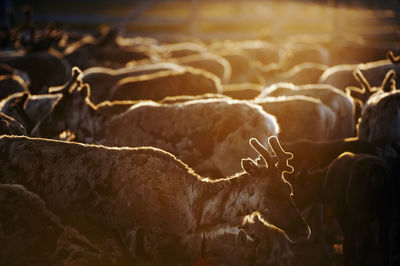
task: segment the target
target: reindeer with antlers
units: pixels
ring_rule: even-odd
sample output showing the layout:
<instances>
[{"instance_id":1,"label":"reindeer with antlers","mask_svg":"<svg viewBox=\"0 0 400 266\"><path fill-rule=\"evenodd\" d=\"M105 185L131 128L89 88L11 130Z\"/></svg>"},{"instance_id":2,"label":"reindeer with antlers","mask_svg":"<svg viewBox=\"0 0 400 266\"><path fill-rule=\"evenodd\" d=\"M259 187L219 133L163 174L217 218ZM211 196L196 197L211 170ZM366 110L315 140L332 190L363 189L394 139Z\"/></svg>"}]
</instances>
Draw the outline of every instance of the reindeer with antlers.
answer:
<instances>
[{"instance_id":1,"label":"reindeer with antlers","mask_svg":"<svg viewBox=\"0 0 400 266\"><path fill-rule=\"evenodd\" d=\"M362 90L358 90L359 94L359 99L364 102L363 108L358 126L359 139L369 141L381 147L390 146L399 152L400 146L400 120L399 116L400 108L400 92L396 90L396 73L393 69L387 72L380 88L371 87L361 72L354 72L362 85ZM347 88L352 92L357 91L353 88Z\"/></svg>"},{"instance_id":2,"label":"reindeer with antlers","mask_svg":"<svg viewBox=\"0 0 400 266\"><path fill-rule=\"evenodd\" d=\"M374 87L370 85L370 84L361 71L358 69L352 72L354 77L361 85L361 89L354 86L350 86L346 88L347 94L352 96L354 100L358 100L362 102L362 104L366 103L371 96L377 92L381 91L386 92L390 91L395 90L395 85L396 71L392 69L387 72L384 79L379 87Z\"/></svg>"},{"instance_id":3,"label":"reindeer with antlers","mask_svg":"<svg viewBox=\"0 0 400 266\"><path fill-rule=\"evenodd\" d=\"M275 155L271 155L268 150L255 139L250 140L251 146L261 155L256 161L249 159L242 159L243 171L227 178L212 180L197 175L193 170L169 153L150 147L128 148L114 148L16 136L1 136L0 141L0 174L2 183L20 184L39 195L53 211L63 219L91 238L97 238L95 242L104 244L115 238L116 231L121 243L136 243L134 231L140 227L147 242L146 258L152 258L154 263L171 264L193 262L196 249L187 250L187 246L205 233L228 227L239 227L245 215L256 212L269 224L282 231L292 241L296 242L309 238L310 230L292 200L291 187L284 177L284 173L293 172L293 168L287 162L293 155L284 151L276 137L270 137L268 141ZM96 229L99 235L92 236Z\"/></svg>"}]
</instances>

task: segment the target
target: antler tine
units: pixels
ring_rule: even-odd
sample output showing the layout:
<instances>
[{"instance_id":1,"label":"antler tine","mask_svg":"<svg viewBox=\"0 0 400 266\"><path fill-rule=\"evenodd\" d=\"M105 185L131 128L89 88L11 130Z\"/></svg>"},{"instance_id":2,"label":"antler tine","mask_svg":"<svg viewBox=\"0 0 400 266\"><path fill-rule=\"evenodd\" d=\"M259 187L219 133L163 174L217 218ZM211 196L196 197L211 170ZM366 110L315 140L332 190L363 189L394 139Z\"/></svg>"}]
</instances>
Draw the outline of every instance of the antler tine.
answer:
<instances>
[{"instance_id":1,"label":"antler tine","mask_svg":"<svg viewBox=\"0 0 400 266\"><path fill-rule=\"evenodd\" d=\"M365 90L363 89L358 88L360 87L351 86L347 86L345 89L347 95L352 96L354 99L353 95L357 95L364 94L365 92Z\"/></svg>"},{"instance_id":2,"label":"antler tine","mask_svg":"<svg viewBox=\"0 0 400 266\"><path fill-rule=\"evenodd\" d=\"M388 50L390 51L387 51L386 56L387 54L388 59L390 59L390 61L394 64L398 64L400 61L400 56L394 56L394 54L392 50Z\"/></svg>"},{"instance_id":3,"label":"antler tine","mask_svg":"<svg viewBox=\"0 0 400 266\"><path fill-rule=\"evenodd\" d=\"M83 72L77 67L75 65L72 69L72 72L71 77L67 82L62 90L63 94L64 93L70 92L70 89L75 82L77 82L81 81L78 79L79 75ZM78 82L78 87L79 87L79 83Z\"/></svg>"},{"instance_id":4,"label":"antler tine","mask_svg":"<svg viewBox=\"0 0 400 266\"><path fill-rule=\"evenodd\" d=\"M386 92L389 92L396 89L396 82L395 84L396 73L394 69L392 69L387 72L385 77L381 85L382 90Z\"/></svg>"},{"instance_id":5,"label":"antler tine","mask_svg":"<svg viewBox=\"0 0 400 266\"><path fill-rule=\"evenodd\" d=\"M274 159L271 155L269 151L255 138L251 138L249 142L250 144L256 152L260 154L260 155L264 160L268 167L269 167L275 164Z\"/></svg>"},{"instance_id":6,"label":"antler tine","mask_svg":"<svg viewBox=\"0 0 400 266\"><path fill-rule=\"evenodd\" d=\"M290 164L289 166L288 160L293 158L293 154L289 152L284 151L277 137L275 136L271 136L268 140L269 144L274 152L278 160L278 168L283 172L293 173L294 169Z\"/></svg>"},{"instance_id":7,"label":"antler tine","mask_svg":"<svg viewBox=\"0 0 400 266\"><path fill-rule=\"evenodd\" d=\"M353 71L353 75L355 79L359 82L362 88L369 91L370 92L372 92L372 88L371 86L360 69L357 69Z\"/></svg>"}]
</instances>

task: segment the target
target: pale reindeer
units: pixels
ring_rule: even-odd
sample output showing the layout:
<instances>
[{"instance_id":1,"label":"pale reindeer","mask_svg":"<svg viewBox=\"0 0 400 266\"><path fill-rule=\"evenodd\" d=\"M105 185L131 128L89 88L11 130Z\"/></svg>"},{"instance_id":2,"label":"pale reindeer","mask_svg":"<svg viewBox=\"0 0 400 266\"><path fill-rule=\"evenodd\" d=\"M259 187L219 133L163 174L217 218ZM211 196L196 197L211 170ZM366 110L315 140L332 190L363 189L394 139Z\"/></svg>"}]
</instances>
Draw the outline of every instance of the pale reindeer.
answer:
<instances>
[{"instance_id":1,"label":"pale reindeer","mask_svg":"<svg viewBox=\"0 0 400 266\"><path fill-rule=\"evenodd\" d=\"M91 238L90 232L100 228L103 233L95 242L101 247L106 247L107 238L115 239L115 231L123 243L130 243L129 236L137 237L134 231L140 228L147 240L146 258L156 263L177 265L177 263L190 264L197 255L193 249L187 249L195 236L221 229L241 226L244 216L256 212L269 224L285 233L289 240L296 242L306 239L310 236L310 230L292 200L291 186L284 178L284 173L293 172L293 168L287 162L293 155L284 151L275 136L268 139L273 155L255 139L250 139L250 144L261 156L255 161L248 159L242 159L243 171L227 178L212 180L199 176L190 168L171 154L152 147L126 148L114 148L16 136L1 136L0 141L0 182L12 184L18 183L40 196L54 213Z\"/></svg>"}]
</instances>

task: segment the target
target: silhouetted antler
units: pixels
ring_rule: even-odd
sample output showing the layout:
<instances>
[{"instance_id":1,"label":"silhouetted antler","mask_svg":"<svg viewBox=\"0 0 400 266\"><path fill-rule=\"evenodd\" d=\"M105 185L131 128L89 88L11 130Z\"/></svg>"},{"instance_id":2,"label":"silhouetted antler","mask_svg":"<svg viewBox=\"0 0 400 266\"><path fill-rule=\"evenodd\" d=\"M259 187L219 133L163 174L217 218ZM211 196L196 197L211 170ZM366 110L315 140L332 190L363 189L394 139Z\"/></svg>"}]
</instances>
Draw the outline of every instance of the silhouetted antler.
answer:
<instances>
[{"instance_id":1,"label":"silhouetted antler","mask_svg":"<svg viewBox=\"0 0 400 266\"><path fill-rule=\"evenodd\" d=\"M386 56L387 54L388 59L390 59L390 61L394 64L398 64L400 61L400 56L394 56L394 54L392 50L388 50L390 51L387 51Z\"/></svg>"},{"instance_id":2,"label":"silhouetted antler","mask_svg":"<svg viewBox=\"0 0 400 266\"><path fill-rule=\"evenodd\" d=\"M292 159L293 158L293 154L289 152L284 151L277 137L275 136L271 136L268 140L269 144L271 147L276 156L277 160L277 165L280 171L282 172L293 173L294 169L293 167L289 165L288 160Z\"/></svg>"},{"instance_id":3,"label":"silhouetted antler","mask_svg":"<svg viewBox=\"0 0 400 266\"><path fill-rule=\"evenodd\" d=\"M356 69L358 70L354 70L353 73L354 78L358 81L361 86L361 88L367 92L368 92L372 93L376 91L376 90L373 89L370 84L367 80L364 75L361 71L360 69Z\"/></svg>"},{"instance_id":4,"label":"silhouetted antler","mask_svg":"<svg viewBox=\"0 0 400 266\"><path fill-rule=\"evenodd\" d=\"M396 74L395 70L391 69L391 70L387 72L385 77L381 85L381 89L386 92L390 92L391 91L396 90L396 84L395 77L396 79Z\"/></svg>"},{"instance_id":5,"label":"silhouetted antler","mask_svg":"<svg viewBox=\"0 0 400 266\"><path fill-rule=\"evenodd\" d=\"M267 167L272 167L274 166L276 161L267 149L255 138L251 138L250 140L250 144L253 148L253 149L259 153L264 160L266 164ZM259 161L257 158L257 163L259 163Z\"/></svg>"},{"instance_id":6,"label":"silhouetted antler","mask_svg":"<svg viewBox=\"0 0 400 266\"><path fill-rule=\"evenodd\" d=\"M278 138L276 136L272 136L268 138L269 145L275 154L273 157L270 153L257 139L253 138L250 139L250 144L261 156L265 161L268 168L276 167L279 171L284 172L292 173L294 171L293 167L288 164L288 160L293 158L293 154L285 151L283 149L279 142ZM257 163L259 163L260 159L257 159Z\"/></svg>"},{"instance_id":7,"label":"silhouetted antler","mask_svg":"<svg viewBox=\"0 0 400 266\"><path fill-rule=\"evenodd\" d=\"M66 94L70 92L70 89L72 85L76 82L77 82L79 88L81 84L81 81L78 79L79 75L83 72L76 66L72 68L72 72L71 77L64 86L65 87L59 88L51 88L49 89L49 93L61 93Z\"/></svg>"},{"instance_id":8,"label":"silhouetted antler","mask_svg":"<svg viewBox=\"0 0 400 266\"><path fill-rule=\"evenodd\" d=\"M364 103L368 100L371 95L375 93L378 89L376 88L371 87L369 83L366 79L362 72L358 69L353 71L353 75L356 80L360 83L362 89L352 86L347 87L346 90L347 94L355 98L360 100Z\"/></svg>"}]
</instances>

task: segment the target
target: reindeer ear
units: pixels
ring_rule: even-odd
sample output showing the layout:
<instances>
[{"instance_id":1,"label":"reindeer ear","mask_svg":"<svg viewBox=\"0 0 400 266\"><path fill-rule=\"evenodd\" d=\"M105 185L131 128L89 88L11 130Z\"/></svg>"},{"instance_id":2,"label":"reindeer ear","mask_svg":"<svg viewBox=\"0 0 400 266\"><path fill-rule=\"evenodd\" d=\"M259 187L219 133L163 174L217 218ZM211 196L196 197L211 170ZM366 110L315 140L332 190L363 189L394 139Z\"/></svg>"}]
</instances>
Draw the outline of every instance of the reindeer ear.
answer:
<instances>
[{"instance_id":1,"label":"reindeer ear","mask_svg":"<svg viewBox=\"0 0 400 266\"><path fill-rule=\"evenodd\" d=\"M249 158L245 158L247 159L242 159L241 162L242 169L251 175L256 175L258 171L258 167L256 163L251 159Z\"/></svg>"}]
</instances>

